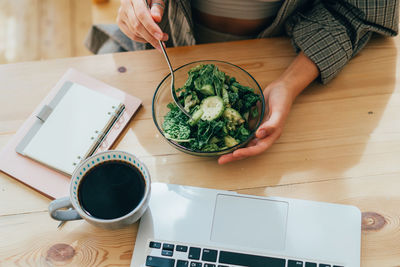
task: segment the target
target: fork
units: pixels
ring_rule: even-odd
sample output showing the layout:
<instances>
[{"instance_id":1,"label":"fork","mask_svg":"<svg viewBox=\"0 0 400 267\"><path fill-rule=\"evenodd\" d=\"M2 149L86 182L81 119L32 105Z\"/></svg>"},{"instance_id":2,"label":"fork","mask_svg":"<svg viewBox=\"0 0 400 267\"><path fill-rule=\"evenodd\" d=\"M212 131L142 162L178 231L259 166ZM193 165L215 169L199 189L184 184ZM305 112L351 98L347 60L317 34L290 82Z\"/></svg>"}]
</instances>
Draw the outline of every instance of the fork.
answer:
<instances>
[{"instance_id":1,"label":"fork","mask_svg":"<svg viewBox=\"0 0 400 267\"><path fill-rule=\"evenodd\" d=\"M172 67L168 56L164 47L164 43L160 40L158 40L158 41L163 53L168 65L170 71L171 77L171 91L172 97L175 103L182 112L191 119L193 119L192 118L189 112L185 110L183 106L180 103L178 98L176 94L174 83L175 82L174 71ZM147 0L145 0L145 2L149 10L150 10L150 7Z\"/></svg>"},{"instance_id":2,"label":"fork","mask_svg":"<svg viewBox=\"0 0 400 267\"><path fill-rule=\"evenodd\" d=\"M174 72L171 65L169 58L164 47L164 46L163 42L159 40L159 43L163 53L168 65L171 75L171 92L173 99L175 103L182 112L191 119L192 119L191 115L187 112L181 104L176 95L174 83L175 81Z\"/></svg>"}]
</instances>

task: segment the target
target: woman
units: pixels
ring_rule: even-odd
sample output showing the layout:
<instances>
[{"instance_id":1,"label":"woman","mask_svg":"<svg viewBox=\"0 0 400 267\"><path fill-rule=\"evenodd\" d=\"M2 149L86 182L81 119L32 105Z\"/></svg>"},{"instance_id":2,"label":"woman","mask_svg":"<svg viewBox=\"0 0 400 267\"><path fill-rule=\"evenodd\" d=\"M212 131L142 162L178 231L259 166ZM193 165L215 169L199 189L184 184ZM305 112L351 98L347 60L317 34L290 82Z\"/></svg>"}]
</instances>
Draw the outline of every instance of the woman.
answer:
<instances>
[{"instance_id":1,"label":"woman","mask_svg":"<svg viewBox=\"0 0 400 267\"><path fill-rule=\"evenodd\" d=\"M295 98L314 80L319 77L320 81L325 84L338 74L348 61L364 47L374 32L388 36L395 36L398 31L398 0L249 0L244 3L240 0L149 0L150 10L143 0L122 0L117 20L119 28L126 36L119 31L111 28L94 28L91 36L88 40L93 52L98 53L140 49L144 49L147 43L160 50L158 40L164 41L167 46L179 46L210 42L227 41L254 38L262 38L280 35L285 33L290 36L298 55L280 77L264 89L264 96L269 101L270 113L267 119L258 129L255 137L246 148L239 149L230 154L222 156L217 161L222 164L259 154L266 150L280 137L285 122ZM134 41L129 41L127 37Z\"/></svg>"}]
</instances>

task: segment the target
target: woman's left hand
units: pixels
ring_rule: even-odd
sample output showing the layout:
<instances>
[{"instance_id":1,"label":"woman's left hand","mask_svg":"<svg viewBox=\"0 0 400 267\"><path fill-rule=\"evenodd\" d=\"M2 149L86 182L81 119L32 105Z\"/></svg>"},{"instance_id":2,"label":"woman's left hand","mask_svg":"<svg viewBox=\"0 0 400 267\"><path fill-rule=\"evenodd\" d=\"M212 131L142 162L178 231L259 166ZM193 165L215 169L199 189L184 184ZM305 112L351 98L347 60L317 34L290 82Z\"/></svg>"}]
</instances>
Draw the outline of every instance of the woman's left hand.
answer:
<instances>
[{"instance_id":1,"label":"woman's left hand","mask_svg":"<svg viewBox=\"0 0 400 267\"><path fill-rule=\"evenodd\" d=\"M269 107L269 114L265 114L266 119L264 121L260 126L256 133L256 137L250 141L246 147L236 150L232 153L221 156L218 161L219 165L253 156L260 154L268 149L272 144L278 140L282 133L285 121L289 113L295 97L289 89L283 84L278 82L270 84L264 91L264 96Z\"/></svg>"},{"instance_id":2,"label":"woman's left hand","mask_svg":"<svg viewBox=\"0 0 400 267\"><path fill-rule=\"evenodd\" d=\"M221 156L218 160L219 165L260 154L272 146L272 144L278 140L282 133L285 121L290 111L292 104L297 96L314 80L318 77L319 73L318 67L302 52L300 52L290 65L275 82L271 83L264 91L264 96L269 107L269 114L266 114L266 119L260 126L256 133L256 137L250 141L247 147L239 149L229 154Z\"/></svg>"}]
</instances>

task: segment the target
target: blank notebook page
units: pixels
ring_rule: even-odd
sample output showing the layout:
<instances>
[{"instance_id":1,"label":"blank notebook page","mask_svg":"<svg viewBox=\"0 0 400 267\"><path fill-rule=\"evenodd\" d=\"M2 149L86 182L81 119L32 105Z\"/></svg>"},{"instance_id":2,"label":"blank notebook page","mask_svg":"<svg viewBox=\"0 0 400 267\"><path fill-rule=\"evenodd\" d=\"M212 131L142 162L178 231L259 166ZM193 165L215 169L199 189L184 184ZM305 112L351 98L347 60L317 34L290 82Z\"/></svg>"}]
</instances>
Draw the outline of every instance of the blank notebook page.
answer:
<instances>
[{"instance_id":1,"label":"blank notebook page","mask_svg":"<svg viewBox=\"0 0 400 267\"><path fill-rule=\"evenodd\" d=\"M25 155L42 163L71 175L77 164L85 156L96 141L101 133L113 118L115 110L121 103L115 99L98 92L92 90L78 84L74 83L67 92L46 120L40 129L23 151Z\"/></svg>"}]
</instances>

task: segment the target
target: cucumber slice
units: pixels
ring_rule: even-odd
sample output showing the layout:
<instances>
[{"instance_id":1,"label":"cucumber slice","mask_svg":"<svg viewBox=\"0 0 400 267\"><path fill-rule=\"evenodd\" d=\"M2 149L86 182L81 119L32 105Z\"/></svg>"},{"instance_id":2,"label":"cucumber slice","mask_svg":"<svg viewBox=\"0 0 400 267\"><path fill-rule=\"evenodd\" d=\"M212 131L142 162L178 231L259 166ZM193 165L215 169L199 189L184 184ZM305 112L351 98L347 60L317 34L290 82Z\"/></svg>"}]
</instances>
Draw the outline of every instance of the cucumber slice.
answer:
<instances>
[{"instance_id":1,"label":"cucumber slice","mask_svg":"<svg viewBox=\"0 0 400 267\"><path fill-rule=\"evenodd\" d=\"M222 99L218 96L211 96L204 99L203 100L201 104L200 109L204 112L201 117L202 120L206 120L209 121L214 120L218 118L223 114L224 110L224 103Z\"/></svg>"},{"instance_id":2,"label":"cucumber slice","mask_svg":"<svg viewBox=\"0 0 400 267\"><path fill-rule=\"evenodd\" d=\"M192 117L188 122L190 126L192 126L196 125L201 118L204 112L201 108L197 110L192 114Z\"/></svg>"}]
</instances>

